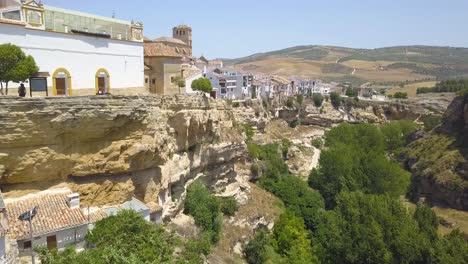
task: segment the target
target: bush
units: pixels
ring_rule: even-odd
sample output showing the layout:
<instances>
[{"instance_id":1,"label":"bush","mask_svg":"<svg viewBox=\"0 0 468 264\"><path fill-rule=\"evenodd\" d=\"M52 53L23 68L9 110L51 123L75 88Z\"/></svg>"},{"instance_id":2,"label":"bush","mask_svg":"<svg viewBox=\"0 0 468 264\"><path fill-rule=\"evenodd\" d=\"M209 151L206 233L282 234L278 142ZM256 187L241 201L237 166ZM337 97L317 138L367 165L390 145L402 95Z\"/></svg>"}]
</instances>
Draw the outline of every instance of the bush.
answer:
<instances>
[{"instance_id":1,"label":"bush","mask_svg":"<svg viewBox=\"0 0 468 264\"><path fill-rule=\"evenodd\" d=\"M187 190L187 195L185 201L185 208L184 212L194 217L195 223L202 228L202 231L207 233L210 237L210 240L213 244L218 242L220 235L222 221L220 212L221 212L220 204L218 200L215 196L211 195L209 191L200 181L196 181L189 186Z\"/></svg>"},{"instance_id":2,"label":"bush","mask_svg":"<svg viewBox=\"0 0 468 264\"><path fill-rule=\"evenodd\" d=\"M301 106L302 106L304 99L304 95L302 94L298 94L296 97L296 102Z\"/></svg>"},{"instance_id":3,"label":"bush","mask_svg":"<svg viewBox=\"0 0 468 264\"><path fill-rule=\"evenodd\" d=\"M321 94L315 93L314 93L312 97L314 104L317 107L321 107L323 103L324 99L324 98Z\"/></svg>"},{"instance_id":4,"label":"bush","mask_svg":"<svg viewBox=\"0 0 468 264\"><path fill-rule=\"evenodd\" d=\"M314 138L313 140L312 138L311 145L318 149L321 149L323 146L323 140L320 138Z\"/></svg>"},{"instance_id":5,"label":"bush","mask_svg":"<svg viewBox=\"0 0 468 264\"><path fill-rule=\"evenodd\" d=\"M244 248L244 253L248 264L264 264L267 260L267 253L268 255L267 248L271 245L271 240L269 235L264 229L260 229L255 235L248 243Z\"/></svg>"},{"instance_id":6,"label":"bush","mask_svg":"<svg viewBox=\"0 0 468 264\"><path fill-rule=\"evenodd\" d=\"M293 108L294 106L294 99L292 97L288 97L290 98L287 98L286 105L288 108Z\"/></svg>"},{"instance_id":7,"label":"bush","mask_svg":"<svg viewBox=\"0 0 468 264\"><path fill-rule=\"evenodd\" d=\"M428 115L423 118L424 127L425 131L431 131L440 124L442 120L441 116L433 115Z\"/></svg>"},{"instance_id":8,"label":"bush","mask_svg":"<svg viewBox=\"0 0 468 264\"><path fill-rule=\"evenodd\" d=\"M225 198L220 198L221 210L221 212L225 215L232 216L237 212L238 208L238 204L235 198L233 197L227 197Z\"/></svg>"},{"instance_id":9,"label":"bush","mask_svg":"<svg viewBox=\"0 0 468 264\"><path fill-rule=\"evenodd\" d=\"M247 142L251 142L253 138L254 134L254 130L252 126L248 124L244 124L244 128L247 139Z\"/></svg>"},{"instance_id":10,"label":"bush","mask_svg":"<svg viewBox=\"0 0 468 264\"><path fill-rule=\"evenodd\" d=\"M346 96L350 97L354 97L358 96L358 93L352 88L347 88L346 91Z\"/></svg>"},{"instance_id":11,"label":"bush","mask_svg":"<svg viewBox=\"0 0 468 264\"><path fill-rule=\"evenodd\" d=\"M339 108L342 102L342 99L340 95L335 92L332 92L330 95L330 99L332 104L335 108Z\"/></svg>"},{"instance_id":12,"label":"bush","mask_svg":"<svg viewBox=\"0 0 468 264\"><path fill-rule=\"evenodd\" d=\"M398 99L406 99L408 98L408 94L405 92L396 92L393 96L393 98Z\"/></svg>"}]
</instances>

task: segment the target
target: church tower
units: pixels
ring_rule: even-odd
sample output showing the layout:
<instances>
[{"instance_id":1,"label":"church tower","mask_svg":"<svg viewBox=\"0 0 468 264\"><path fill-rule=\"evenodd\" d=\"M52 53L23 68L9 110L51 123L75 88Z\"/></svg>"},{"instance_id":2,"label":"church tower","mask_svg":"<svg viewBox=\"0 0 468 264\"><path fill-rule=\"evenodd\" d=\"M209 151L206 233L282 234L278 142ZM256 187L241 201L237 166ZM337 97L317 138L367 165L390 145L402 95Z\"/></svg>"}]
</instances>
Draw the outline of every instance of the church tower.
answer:
<instances>
[{"instance_id":1,"label":"church tower","mask_svg":"<svg viewBox=\"0 0 468 264\"><path fill-rule=\"evenodd\" d=\"M188 25L179 25L181 26L174 27L173 30L173 38L178 39L184 42L192 48L192 28L187 26Z\"/></svg>"}]
</instances>

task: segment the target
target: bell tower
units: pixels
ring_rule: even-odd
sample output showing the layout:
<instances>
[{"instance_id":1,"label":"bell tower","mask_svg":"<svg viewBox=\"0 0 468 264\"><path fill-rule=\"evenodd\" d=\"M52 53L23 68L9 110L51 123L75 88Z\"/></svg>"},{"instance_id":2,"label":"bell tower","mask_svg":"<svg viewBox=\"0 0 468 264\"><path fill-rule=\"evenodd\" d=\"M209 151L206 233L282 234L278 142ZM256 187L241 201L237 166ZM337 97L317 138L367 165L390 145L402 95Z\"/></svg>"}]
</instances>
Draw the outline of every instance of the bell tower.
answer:
<instances>
[{"instance_id":1,"label":"bell tower","mask_svg":"<svg viewBox=\"0 0 468 264\"><path fill-rule=\"evenodd\" d=\"M173 38L178 39L184 42L192 48L192 28L186 25L179 25L181 26L174 27L173 30Z\"/></svg>"}]
</instances>

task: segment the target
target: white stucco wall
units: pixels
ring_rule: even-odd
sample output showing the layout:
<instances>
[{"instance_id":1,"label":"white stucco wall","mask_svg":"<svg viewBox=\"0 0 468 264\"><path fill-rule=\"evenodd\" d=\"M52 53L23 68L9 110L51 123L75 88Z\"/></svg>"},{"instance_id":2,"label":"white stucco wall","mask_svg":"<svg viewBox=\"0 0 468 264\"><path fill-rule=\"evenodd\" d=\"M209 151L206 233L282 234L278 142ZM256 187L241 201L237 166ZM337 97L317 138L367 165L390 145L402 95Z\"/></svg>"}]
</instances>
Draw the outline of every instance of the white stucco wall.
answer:
<instances>
[{"instance_id":1,"label":"white stucco wall","mask_svg":"<svg viewBox=\"0 0 468 264\"><path fill-rule=\"evenodd\" d=\"M203 73L201 72L198 74L196 74L186 79L186 82L185 93L190 94L197 93L197 91L194 91L191 87L193 81L195 80L203 77Z\"/></svg>"},{"instance_id":2,"label":"white stucco wall","mask_svg":"<svg viewBox=\"0 0 468 264\"><path fill-rule=\"evenodd\" d=\"M33 247L38 246L47 246L47 237L50 236L56 235L57 241L57 249L62 250L68 246L73 244L84 240L87 233L87 225L78 227L64 230L49 234L39 236L34 238ZM23 250L23 244L25 240L18 241L18 243L20 252L25 253L30 252L30 250Z\"/></svg>"},{"instance_id":3,"label":"white stucco wall","mask_svg":"<svg viewBox=\"0 0 468 264\"><path fill-rule=\"evenodd\" d=\"M135 88L144 86L144 69L143 58L144 54L143 43L127 41L123 41L79 35L58 33L24 28L24 26L20 26L7 24L0 24L0 44L9 43L14 44L22 48L27 55L32 55L35 59L37 64L42 72L49 72L51 76L48 79L48 85L52 87L52 75L57 68L65 68L70 72L72 79L72 90L76 89L95 88L95 74L98 69L103 68L109 72L111 89L120 88Z\"/></svg>"}]
</instances>

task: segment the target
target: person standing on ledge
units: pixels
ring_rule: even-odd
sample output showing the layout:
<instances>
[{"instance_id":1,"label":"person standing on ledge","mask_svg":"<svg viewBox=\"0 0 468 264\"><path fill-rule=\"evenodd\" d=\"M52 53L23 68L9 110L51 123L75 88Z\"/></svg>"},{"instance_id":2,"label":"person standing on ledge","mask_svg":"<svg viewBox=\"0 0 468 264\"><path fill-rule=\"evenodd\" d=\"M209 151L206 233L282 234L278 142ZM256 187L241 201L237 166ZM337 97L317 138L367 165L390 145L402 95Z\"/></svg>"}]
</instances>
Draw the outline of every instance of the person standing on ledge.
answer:
<instances>
[{"instance_id":1,"label":"person standing on ledge","mask_svg":"<svg viewBox=\"0 0 468 264\"><path fill-rule=\"evenodd\" d=\"M26 89L23 83L21 83L19 88L18 89L18 93L20 97L25 97L26 95Z\"/></svg>"}]
</instances>

